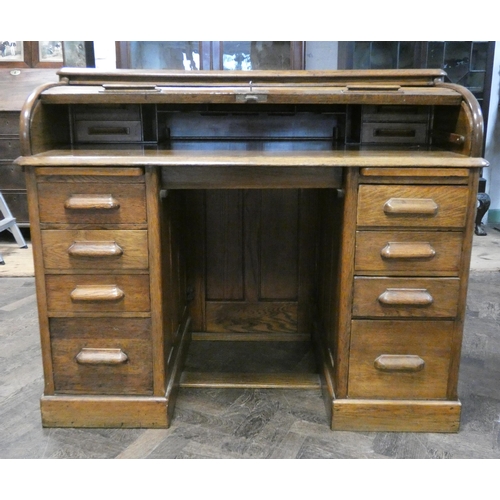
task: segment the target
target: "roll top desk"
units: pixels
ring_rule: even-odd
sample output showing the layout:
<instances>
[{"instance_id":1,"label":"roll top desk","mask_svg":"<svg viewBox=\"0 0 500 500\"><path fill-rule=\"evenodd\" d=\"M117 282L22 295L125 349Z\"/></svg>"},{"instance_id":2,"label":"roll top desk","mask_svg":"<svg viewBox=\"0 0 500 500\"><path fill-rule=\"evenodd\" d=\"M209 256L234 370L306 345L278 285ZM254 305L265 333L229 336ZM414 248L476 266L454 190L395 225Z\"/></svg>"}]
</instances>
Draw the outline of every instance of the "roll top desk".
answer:
<instances>
[{"instance_id":1,"label":"roll top desk","mask_svg":"<svg viewBox=\"0 0 500 500\"><path fill-rule=\"evenodd\" d=\"M465 88L444 82L445 74L439 70L303 72L172 72L72 70L63 67L57 83L39 87L29 97L21 113L21 155L16 162L25 170L34 258L45 386L41 404L43 426L98 427L169 427L179 386L195 386L201 376L206 387L280 387L296 390L314 387L323 393L332 430L454 432L459 428L461 407L457 387L479 172L488 163L481 158L483 125L481 111L474 97ZM200 341L299 342L315 345L318 373L200 374L184 372L184 359L194 341Z\"/></svg>"}]
</instances>

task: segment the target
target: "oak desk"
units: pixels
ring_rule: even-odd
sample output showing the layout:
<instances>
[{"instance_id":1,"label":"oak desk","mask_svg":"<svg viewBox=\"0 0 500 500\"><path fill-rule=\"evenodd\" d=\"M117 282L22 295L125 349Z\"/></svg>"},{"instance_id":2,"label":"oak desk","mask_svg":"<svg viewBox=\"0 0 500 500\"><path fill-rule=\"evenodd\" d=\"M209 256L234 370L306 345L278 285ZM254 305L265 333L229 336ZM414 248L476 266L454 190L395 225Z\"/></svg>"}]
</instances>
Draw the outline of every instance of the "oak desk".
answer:
<instances>
[{"instance_id":1,"label":"oak desk","mask_svg":"<svg viewBox=\"0 0 500 500\"><path fill-rule=\"evenodd\" d=\"M308 72L173 72L60 70L60 82L39 88L28 98L21 115L21 157L16 161L26 171L45 382L41 405L44 426L169 427L179 385L305 388L319 386L308 373L183 374L183 361L191 343L199 340L313 342L317 353L318 372L332 429L351 430L457 432L461 415L457 385L479 170L488 163L481 158L482 116L475 98L465 88L445 83L442 70Z\"/></svg>"}]
</instances>

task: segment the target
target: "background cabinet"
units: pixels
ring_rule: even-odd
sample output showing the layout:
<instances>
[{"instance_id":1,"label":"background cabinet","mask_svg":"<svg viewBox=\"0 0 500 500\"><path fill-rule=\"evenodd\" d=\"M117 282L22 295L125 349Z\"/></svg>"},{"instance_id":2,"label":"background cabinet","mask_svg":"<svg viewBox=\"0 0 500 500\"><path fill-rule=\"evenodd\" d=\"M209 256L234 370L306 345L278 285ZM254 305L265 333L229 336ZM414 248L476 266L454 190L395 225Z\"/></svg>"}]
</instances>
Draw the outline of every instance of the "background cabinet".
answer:
<instances>
[{"instance_id":1,"label":"background cabinet","mask_svg":"<svg viewBox=\"0 0 500 500\"><path fill-rule=\"evenodd\" d=\"M116 43L116 68L137 69L225 70L294 69L304 69L304 42L298 41L121 41Z\"/></svg>"},{"instance_id":2,"label":"background cabinet","mask_svg":"<svg viewBox=\"0 0 500 500\"><path fill-rule=\"evenodd\" d=\"M439 68L445 70L447 74L447 81L462 85L470 90L474 95L482 108L485 128L486 131L490 98L495 42L484 41L352 41L350 42L339 42L339 69L402 69Z\"/></svg>"},{"instance_id":3,"label":"background cabinet","mask_svg":"<svg viewBox=\"0 0 500 500\"><path fill-rule=\"evenodd\" d=\"M26 190L24 175L21 168L12 163L20 155L19 137L19 122L20 112L25 101L31 92L38 86L44 83L58 81L56 69L14 68L0 68L0 189L13 215L21 227L29 226Z\"/></svg>"}]
</instances>

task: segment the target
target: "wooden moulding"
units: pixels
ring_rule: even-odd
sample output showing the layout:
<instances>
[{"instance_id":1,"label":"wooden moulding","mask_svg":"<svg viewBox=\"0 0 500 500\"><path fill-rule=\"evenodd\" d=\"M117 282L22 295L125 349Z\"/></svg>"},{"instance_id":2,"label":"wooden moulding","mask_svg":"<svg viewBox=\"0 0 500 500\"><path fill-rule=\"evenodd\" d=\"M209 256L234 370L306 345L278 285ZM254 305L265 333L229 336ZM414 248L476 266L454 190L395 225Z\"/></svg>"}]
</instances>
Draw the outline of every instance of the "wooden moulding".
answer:
<instances>
[{"instance_id":1,"label":"wooden moulding","mask_svg":"<svg viewBox=\"0 0 500 500\"><path fill-rule=\"evenodd\" d=\"M170 424L167 414L168 398L164 397L97 396L43 396L41 400L42 426L47 427L104 427L112 428L116 427L133 428L167 428Z\"/></svg>"},{"instance_id":2,"label":"wooden moulding","mask_svg":"<svg viewBox=\"0 0 500 500\"><path fill-rule=\"evenodd\" d=\"M458 432L460 423L461 405L459 401L435 401L425 400L421 401L409 400L344 400L332 400L332 415L331 426L332 430L390 432L440 432L451 433Z\"/></svg>"}]
</instances>

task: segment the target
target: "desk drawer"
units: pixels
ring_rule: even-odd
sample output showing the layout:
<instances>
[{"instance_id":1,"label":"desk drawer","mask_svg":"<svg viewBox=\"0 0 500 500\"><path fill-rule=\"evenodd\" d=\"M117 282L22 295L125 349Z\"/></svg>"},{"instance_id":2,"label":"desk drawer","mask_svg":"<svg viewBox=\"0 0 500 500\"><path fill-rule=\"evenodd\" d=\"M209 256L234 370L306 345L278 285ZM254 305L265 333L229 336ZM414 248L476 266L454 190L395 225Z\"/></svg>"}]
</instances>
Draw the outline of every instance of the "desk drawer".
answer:
<instances>
[{"instance_id":1,"label":"desk drawer","mask_svg":"<svg viewBox=\"0 0 500 500\"><path fill-rule=\"evenodd\" d=\"M26 184L24 174L22 167L15 165L10 161L0 159L0 190L26 190Z\"/></svg>"},{"instance_id":2,"label":"desk drawer","mask_svg":"<svg viewBox=\"0 0 500 500\"><path fill-rule=\"evenodd\" d=\"M147 230L42 230L42 236L44 263L46 269L100 269L105 270L128 269L148 269L148 261Z\"/></svg>"},{"instance_id":3,"label":"desk drawer","mask_svg":"<svg viewBox=\"0 0 500 500\"><path fill-rule=\"evenodd\" d=\"M0 113L0 135L18 135L20 126L20 111L4 111Z\"/></svg>"},{"instance_id":4,"label":"desk drawer","mask_svg":"<svg viewBox=\"0 0 500 500\"><path fill-rule=\"evenodd\" d=\"M38 186L39 196L40 222L54 223L107 224L144 224L146 220L145 184L96 183L90 182L73 183L49 182L40 182Z\"/></svg>"},{"instance_id":5,"label":"desk drawer","mask_svg":"<svg viewBox=\"0 0 500 500\"><path fill-rule=\"evenodd\" d=\"M434 273L438 272L449 275L458 275L461 261L463 234L458 232L421 231L417 232L405 231L358 231L356 234L355 271L358 275L363 272L378 272L413 275L424 273Z\"/></svg>"},{"instance_id":6,"label":"desk drawer","mask_svg":"<svg viewBox=\"0 0 500 500\"><path fill-rule=\"evenodd\" d=\"M354 320L352 324L349 369L349 385L348 392L350 398L419 399L446 399L449 364L451 357L451 347L454 321L413 321Z\"/></svg>"},{"instance_id":7,"label":"desk drawer","mask_svg":"<svg viewBox=\"0 0 500 500\"><path fill-rule=\"evenodd\" d=\"M356 277L354 283L353 316L358 317L390 318L407 317L452 318L456 316L460 281L458 278L380 278Z\"/></svg>"},{"instance_id":8,"label":"desk drawer","mask_svg":"<svg viewBox=\"0 0 500 500\"><path fill-rule=\"evenodd\" d=\"M150 308L149 275L46 275L46 281L47 299L49 312L148 312Z\"/></svg>"},{"instance_id":9,"label":"desk drawer","mask_svg":"<svg viewBox=\"0 0 500 500\"><path fill-rule=\"evenodd\" d=\"M465 224L468 201L468 186L412 186L390 185L360 185L359 190L359 195L357 219L357 225L367 227L430 227L463 228Z\"/></svg>"},{"instance_id":10,"label":"desk drawer","mask_svg":"<svg viewBox=\"0 0 500 500\"><path fill-rule=\"evenodd\" d=\"M20 156L20 143L18 138L0 138L0 158L5 159L11 159L13 160Z\"/></svg>"},{"instance_id":11,"label":"desk drawer","mask_svg":"<svg viewBox=\"0 0 500 500\"><path fill-rule=\"evenodd\" d=\"M56 393L115 394L152 394L152 369L151 325L149 318L52 318L50 322L54 384Z\"/></svg>"}]
</instances>

